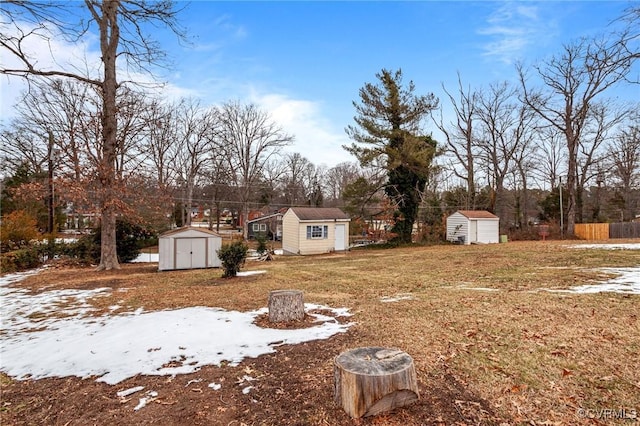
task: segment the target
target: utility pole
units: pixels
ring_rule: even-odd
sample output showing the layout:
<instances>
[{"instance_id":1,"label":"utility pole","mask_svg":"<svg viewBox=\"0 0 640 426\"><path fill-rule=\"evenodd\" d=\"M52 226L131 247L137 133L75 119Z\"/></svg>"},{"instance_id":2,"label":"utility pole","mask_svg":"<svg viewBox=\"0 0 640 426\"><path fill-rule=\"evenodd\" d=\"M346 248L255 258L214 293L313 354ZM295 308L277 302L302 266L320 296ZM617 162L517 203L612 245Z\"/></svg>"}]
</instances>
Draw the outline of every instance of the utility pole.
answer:
<instances>
[{"instance_id":1,"label":"utility pole","mask_svg":"<svg viewBox=\"0 0 640 426\"><path fill-rule=\"evenodd\" d=\"M560 212L560 226L561 238L564 238L564 230L563 211L563 207L562 186L562 176L559 176L559 192Z\"/></svg>"},{"instance_id":2,"label":"utility pole","mask_svg":"<svg viewBox=\"0 0 640 426\"><path fill-rule=\"evenodd\" d=\"M54 194L53 171L54 164L53 160L54 152L53 148L54 142L53 132L48 131L48 242L49 260L53 259L54 253L54 215L55 211L54 206Z\"/></svg>"},{"instance_id":3,"label":"utility pole","mask_svg":"<svg viewBox=\"0 0 640 426\"><path fill-rule=\"evenodd\" d=\"M48 133L48 233L51 234L54 232L54 195L53 172L53 148L54 140L53 135L50 130Z\"/></svg>"}]
</instances>

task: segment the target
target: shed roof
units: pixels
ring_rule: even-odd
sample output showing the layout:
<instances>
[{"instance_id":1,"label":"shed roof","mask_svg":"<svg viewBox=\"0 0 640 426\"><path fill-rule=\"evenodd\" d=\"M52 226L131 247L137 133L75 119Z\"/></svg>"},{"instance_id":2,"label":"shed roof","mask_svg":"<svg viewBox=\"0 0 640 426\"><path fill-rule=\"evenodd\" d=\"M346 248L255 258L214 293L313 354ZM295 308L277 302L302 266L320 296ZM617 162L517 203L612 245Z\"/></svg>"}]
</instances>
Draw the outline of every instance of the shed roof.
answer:
<instances>
[{"instance_id":1,"label":"shed roof","mask_svg":"<svg viewBox=\"0 0 640 426\"><path fill-rule=\"evenodd\" d=\"M466 217L470 219L499 219L497 216L485 210L459 210L458 213L459 213Z\"/></svg>"},{"instance_id":2,"label":"shed roof","mask_svg":"<svg viewBox=\"0 0 640 426\"><path fill-rule=\"evenodd\" d=\"M289 209L301 220L333 220L337 219L344 220L349 220L350 218L348 215L338 208L325 208L303 207L293 207Z\"/></svg>"},{"instance_id":3,"label":"shed roof","mask_svg":"<svg viewBox=\"0 0 640 426\"><path fill-rule=\"evenodd\" d=\"M221 237L218 233L212 230L206 228L202 228L189 226L185 226L171 230L170 230L160 235L160 237L176 235L177 234L188 231L195 231L210 235L210 236L214 236Z\"/></svg>"}]
</instances>

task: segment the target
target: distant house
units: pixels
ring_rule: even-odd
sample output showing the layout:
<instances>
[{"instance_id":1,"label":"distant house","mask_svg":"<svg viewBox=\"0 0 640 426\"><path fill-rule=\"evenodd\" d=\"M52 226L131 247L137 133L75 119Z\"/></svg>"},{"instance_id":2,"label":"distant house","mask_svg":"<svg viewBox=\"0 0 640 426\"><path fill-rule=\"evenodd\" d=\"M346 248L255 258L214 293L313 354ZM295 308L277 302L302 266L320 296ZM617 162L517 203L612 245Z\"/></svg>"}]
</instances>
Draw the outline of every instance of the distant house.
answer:
<instances>
[{"instance_id":1,"label":"distant house","mask_svg":"<svg viewBox=\"0 0 640 426\"><path fill-rule=\"evenodd\" d=\"M283 223L282 246L284 254L295 254L304 255L317 254L347 250L349 246L349 227L350 217L337 208L291 207L283 216Z\"/></svg>"},{"instance_id":2,"label":"distant house","mask_svg":"<svg viewBox=\"0 0 640 426\"><path fill-rule=\"evenodd\" d=\"M222 242L222 238L216 233L207 229L187 227L182 227L162 234L159 238L159 270L193 269L202 268L221 267L221 262L216 252L221 248Z\"/></svg>"},{"instance_id":3,"label":"distant house","mask_svg":"<svg viewBox=\"0 0 640 426\"><path fill-rule=\"evenodd\" d=\"M490 212L482 210L459 210L451 215L446 219L447 229L447 240L449 241L468 245L474 243L499 243L499 218Z\"/></svg>"},{"instance_id":4,"label":"distant house","mask_svg":"<svg viewBox=\"0 0 640 426\"><path fill-rule=\"evenodd\" d=\"M248 221L248 239L255 239L257 235L261 234L266 236L268 240L282 240L283 213L278 212L273 214L258 217Z\"/></svg>"}]
</instances>

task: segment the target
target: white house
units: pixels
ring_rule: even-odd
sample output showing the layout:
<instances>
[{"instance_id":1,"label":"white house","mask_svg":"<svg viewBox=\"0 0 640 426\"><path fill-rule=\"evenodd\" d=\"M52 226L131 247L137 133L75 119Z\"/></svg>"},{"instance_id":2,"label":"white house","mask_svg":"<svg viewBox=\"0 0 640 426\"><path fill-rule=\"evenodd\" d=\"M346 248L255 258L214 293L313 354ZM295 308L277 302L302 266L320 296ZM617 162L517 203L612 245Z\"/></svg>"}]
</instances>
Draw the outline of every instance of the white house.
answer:
<instances>
[{"instance_id":1,"label":"white house","mask_svg":"<svg viewBox=\"0 0 640 426\"><path fill-rule=\"evenodd\" d=\"M221 267L221 262L216 252L221 248L222 242L222 238L216 233L207 229L187 227L184 227L166 232L159 237L159 270L193 269L202 268Z\"/></svg>"},{"instance_id":2,"label":"white house","mask_svg":"<svg viewBox=\"0 0 640 426\"><path fill-rule=\"evenodd\" d=\"M447 240L468 245L474 243L499 243L499 218L490 212L482 210L459 210L448 217L446 221L447 227Z\"/></svg>"},{"instance_id":3,"label":"white house","mask_svg":"<svg viewBox=\"0 0 640 426\"><path fill-rule=\"evenodd\" d=\"M350 217L337 208L292 207L287 210L282 219L282 246L284 254L295 254L304 255L317 254L347 250L349 246L349 227Z\"/></svg>"}]
</instances>

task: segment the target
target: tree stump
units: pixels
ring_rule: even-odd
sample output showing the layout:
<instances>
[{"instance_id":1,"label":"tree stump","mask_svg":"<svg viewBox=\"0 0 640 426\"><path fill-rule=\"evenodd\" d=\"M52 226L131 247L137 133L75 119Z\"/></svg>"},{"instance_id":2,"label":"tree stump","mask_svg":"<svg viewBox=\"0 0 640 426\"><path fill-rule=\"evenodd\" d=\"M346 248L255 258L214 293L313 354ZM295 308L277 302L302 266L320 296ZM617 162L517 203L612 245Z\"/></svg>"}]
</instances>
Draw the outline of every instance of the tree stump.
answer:
<instances>
[{"instance_id":1,"label":"tree stump","mask_svg":"<svg viewBox=\"0 0 640 426\"><path fill-rule=\"evenodd\" d=\"M375 415L414 403L418 400L419 394L415 369L413 359L406 353L400 350L380 347L365 347L350 350L342 353L334 359L334 372L335 382L334 393L335 401L353 418Z\"/></svg>"},{"instance_id":2,"label":"tree stump","mask_svg":"<svg viewBox=\"0 0 640 426\"><path fill-rule=\"evenodd\" d=\"M268 302L269 316L269 320L273 322L294 321L303 319L305 315L303 297L303 292L299 290L276 290L270 292Z\"/></svg>"}]
</instances>

